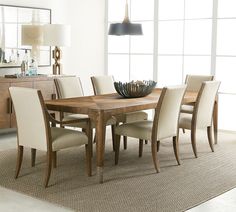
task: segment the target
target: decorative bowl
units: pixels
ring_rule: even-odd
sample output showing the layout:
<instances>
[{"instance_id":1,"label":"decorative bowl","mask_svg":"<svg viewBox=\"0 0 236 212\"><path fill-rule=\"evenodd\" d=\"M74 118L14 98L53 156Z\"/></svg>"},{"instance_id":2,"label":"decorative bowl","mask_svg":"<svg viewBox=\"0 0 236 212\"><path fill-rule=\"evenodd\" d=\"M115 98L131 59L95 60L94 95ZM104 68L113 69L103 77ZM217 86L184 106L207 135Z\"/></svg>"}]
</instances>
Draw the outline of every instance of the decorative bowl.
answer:
<instances>
[{"instance_id":1,"label":"decorative bowl","mask_svg":"<svg viewBox=\"0 0 236 212\"><path fill-rule=\"evenodd\" d=\"M126 98L132 98L143 97L151 93L154 88L155 88L156 84L156 82L151 80L148 81L144 80L142 81L133 81L126 83L118 82L114 82L114 86L117 92L117 93Z\"/></svg>"}]
</instances>

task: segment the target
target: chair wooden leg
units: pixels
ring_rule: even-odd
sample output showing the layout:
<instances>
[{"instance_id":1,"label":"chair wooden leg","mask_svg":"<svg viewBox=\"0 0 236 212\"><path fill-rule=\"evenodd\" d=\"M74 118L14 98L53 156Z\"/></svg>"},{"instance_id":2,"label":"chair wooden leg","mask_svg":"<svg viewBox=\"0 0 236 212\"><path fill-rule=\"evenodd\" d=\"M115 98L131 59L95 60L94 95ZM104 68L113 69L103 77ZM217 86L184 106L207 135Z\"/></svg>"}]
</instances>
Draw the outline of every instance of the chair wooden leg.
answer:
<instances>
[{"instance_id":1,"label":"chair wooden leg","mask_svg":"<svg viewBox=\"0 0 236 212\"><path fill-rule=\"evenodd\" d=\"M36 154L36 149L32 148L31 149L31 166L34 167L35 166Z\"/></svg>"},{"instance_id":2,"label":"chair wooden leg","mask_svg":"<svg viewBox=\"0 0 236 212\"><path fill-rule=\"evenodd\" d=\"M115 141L115 125L111 125L112 139L113 151L115 151L115 146L116 148Z\"/></svg>"},{"instance_id":3,"label":"chair wooden leg","mask_svg":"<svg viewBox=\"0 0 236 212\"><path fill-rule=\"evenodd\" d=\"M118 135L115 135L115 145L116 143L115 152L115 165L119 164L118 163L119 158L120 144L120 137L122 136Z\"/></svg>"},{"instance_id":4,"label":"chair wooden leg","mask_svg":"<svg viewBox=\"0 0 236 212\"><path fill-rule=\"evenodd\" d=\"M173 138L173 146L175 157L177 161L178 165L180 165L179 153L179 149L178 138L179 137L175 136Z\"/></svg>"},{"instance_id":5,"label":"chair wooden leg","mask_svg":"<svg viewBox=\"0 0 236 212\"><path fill-rule=\"evenodd\" d=\"M212 151L213 153L214 151L213 140L212 131L212 127L210 126L208 127L207 128L207 132L209 144Z\"/></svg>"},{"instance_id":6,"label":"chair wooden leg","mask_svg":"<svg viewBox=\"0 0 236 212\"><path fill-rule=\"evenodd\" d=\"M139 157L142 157L143 149L143 140L141 139L139 139Z\"/></svg>"},{"instance_id":7,"label":"chair wooden leg","mask_svg":"<svg viewBox=\"0 0 236 212\"><path fill-rule=\"evenodd\" d=\"M52 151L52 156L53 168L57 168L57 153L55 150L53 153Z\"/></svg>"},{"instance_id":8,"label":"chair wooden leg","mask_svg":"<svg viewBox=\"0 0 236 212\"><path fill-rule=\"evenodd\" d=\"M152 155L153 160L156 171L158 174L160 172L160 168L159 161L157 155L157 150L156 152L157 148L157 142L156 141L152 141L151 145Z\"/></svg>"},{"instance_id":9,"label":"chair wooden leg","mask_svg":"<svg viewBox=\"0 0 236 212\"><path fill-rule=\"evenodd\" d=\"M52 166L52 151L47 151L47 165L45 179L44 183L45 189L48 185L48 183L50 178Z\"/></svg>"},{"instance_id":10,"label":"chair wooden leg","mask_svg":"<svg viewBox=\"0 0 236 212\"><path fill-rule=\"evenodd\" d=\"M15 179L17 179L21 168L23 157L23 153L24 147L22 146L18 146L17 160L16 164Z\"/></svg>"},{"instance_id":11,"label":"chair wooden leg","mask_svg":"<svg viewBox=\"0 0 236 212\"><path fill-rule=\"evenodd\" d=\"M148 140L145 140L145 144L148 144Z\"/></svg>"},{"instance_id":12,"label":"chair wooden leg","mask_svg":"<svg viewBox=\"0 0 236 212\"><path fill-rule=\"evenodd\" d=\"M91 154L92 150L91 152L91 147L89 145L85 145L86 159L86 164L87 174L88 176L92 176L92 163L91 158L92 158Z\"/></svg>"},{"instance_id":13,"label":"chair wooden leg","mask_svg":"<svg viewBox=\"0 0 236 212\"><path fill-rule=\"evenodd\" d=\"M196 131L197 130L193 129L191 131L191 141L194 154L196 158L198 157L197 154L196 139Z\"/></svg>"},{"instance_id":14,"label":"chair wooden leg","mask_svg":"<svg viewBox=\"0 0 236 212\"><path fill-rule=\"evenodd\" d=\"M55 117L55 113L50 113L50 114L55 120L56 115ZM51 125L51 127L56 127L56 123L52 122Z\"/></svg>"},{"instance_id":15,"label":"chair wooden leg","mask_svg":"<svg viewBox=\"0 0 236 212\"><path fill-rule=\"evenodd\" d=\"M127 148L127 136L123 136L123 140L124 150L128 149Z\"/></svg>"},{"instance_id":16,"label":"chair wooden leg","mask_svg":"<svg viewBox=\"0 0 236 212\"><path fill-rule=\"evenodd\" d=\"M182 129L183 133L185 133L185 129L183 127Z\"/></svg>"},{"instance_id":17,"label":"chair wooden leg","mask_svg":"<svg viewBox=\"0 0 236 212\"><path fill-rule=\"evenodd\" d=\"M160 141L157 141L157 152L159 152L160 146Z\"/></svg>"}]
</instances>

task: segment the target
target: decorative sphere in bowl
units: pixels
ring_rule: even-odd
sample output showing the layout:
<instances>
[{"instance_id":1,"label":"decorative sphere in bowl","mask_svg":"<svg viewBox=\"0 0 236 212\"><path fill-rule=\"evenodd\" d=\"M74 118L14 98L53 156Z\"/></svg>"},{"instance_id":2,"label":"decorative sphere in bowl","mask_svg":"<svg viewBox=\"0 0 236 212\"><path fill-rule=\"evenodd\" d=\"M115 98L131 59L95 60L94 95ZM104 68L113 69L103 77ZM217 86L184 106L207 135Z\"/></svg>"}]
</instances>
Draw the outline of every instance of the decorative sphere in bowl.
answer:
<instances>
[{"instance_id":1,"label":"decorative sphere in bowl","mask_svg":"<svg viewBox=\"0 0 236 212\"><path fill-rule=\"evenodd\" d=\"M151 80L145 81L147 80L142 80L144 81L134 81L123 83L119 81L120 82L114 82L114 86L117 92L117 93L126 98L132 98L143 97L151 93L152 91L155 87L156 86L156 82Z\"/></svg>"}]
</instances>

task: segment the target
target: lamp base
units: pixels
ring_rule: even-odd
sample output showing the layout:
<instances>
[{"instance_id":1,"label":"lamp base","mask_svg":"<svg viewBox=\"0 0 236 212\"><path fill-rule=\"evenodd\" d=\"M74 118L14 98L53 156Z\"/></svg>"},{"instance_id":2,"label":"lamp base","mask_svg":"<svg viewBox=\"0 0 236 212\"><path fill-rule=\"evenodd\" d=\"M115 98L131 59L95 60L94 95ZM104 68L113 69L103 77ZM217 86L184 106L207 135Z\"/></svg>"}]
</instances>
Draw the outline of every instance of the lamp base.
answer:
<instances>
[{"instance_id":1,"label":"lamp base","mask_svg":"<svg viewBox=\"0 0 236 212\"><path fill-rule=\"evenodd\" d=\"M53 75L60 75L62 72L62 65L60 64L61 54L61 49L59 47L55 46L55 49L53 51L53 58L55 61L55 63L53 65Z\"/></svg>"}]
</instances>

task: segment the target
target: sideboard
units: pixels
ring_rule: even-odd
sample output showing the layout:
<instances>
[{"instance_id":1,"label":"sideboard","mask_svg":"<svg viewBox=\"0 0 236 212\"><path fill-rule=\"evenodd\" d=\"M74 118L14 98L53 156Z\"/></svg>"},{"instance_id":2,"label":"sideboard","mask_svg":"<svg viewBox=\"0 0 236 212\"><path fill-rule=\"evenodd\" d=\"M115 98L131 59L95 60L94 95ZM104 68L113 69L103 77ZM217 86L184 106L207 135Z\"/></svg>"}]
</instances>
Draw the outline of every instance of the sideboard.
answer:
<instances>
[{"instance_id":1,"label":"sideboard","mask_svg":"<svg viewBox=\"0 0 236 212\"><path fill-rule=\"evenodd\" d=\"M33 88L41 90L43 96L45 100L55 99L56 97L56 92L54 84L54 76L49 76L43 75L45 76L26 77L18 78L10 78L0 77L0 129L9 128L15 128L16 126L16 120L13 105L10 96L9 91L9 87L13 86L18 87L22 87ZM30 110L30 107L31 103L29 101L27 104Z\"/></svg>"}]
</instances>

